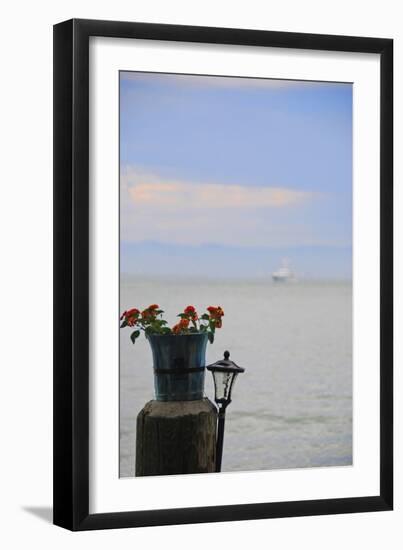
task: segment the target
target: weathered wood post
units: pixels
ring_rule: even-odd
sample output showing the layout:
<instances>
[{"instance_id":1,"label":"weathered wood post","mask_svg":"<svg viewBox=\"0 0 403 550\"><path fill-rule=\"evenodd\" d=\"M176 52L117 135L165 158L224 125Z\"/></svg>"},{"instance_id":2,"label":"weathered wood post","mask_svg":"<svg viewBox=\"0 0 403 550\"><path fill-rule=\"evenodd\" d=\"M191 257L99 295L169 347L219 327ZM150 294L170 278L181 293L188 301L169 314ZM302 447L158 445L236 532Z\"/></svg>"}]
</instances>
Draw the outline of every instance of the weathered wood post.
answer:
<instances>
[{"instance_id":1,"label":"weathered wood post","mask_svg":"<svg viewBox=\"0 0 403 550\"><path fill-rule=\"evenodd\" d=\"M154 400L147 403L137 416L136 457L136 476L143 476L216 472L215 460L216 442L217 410L208 398L189 401L158 401Z\"/></svg>"}]
</instances>

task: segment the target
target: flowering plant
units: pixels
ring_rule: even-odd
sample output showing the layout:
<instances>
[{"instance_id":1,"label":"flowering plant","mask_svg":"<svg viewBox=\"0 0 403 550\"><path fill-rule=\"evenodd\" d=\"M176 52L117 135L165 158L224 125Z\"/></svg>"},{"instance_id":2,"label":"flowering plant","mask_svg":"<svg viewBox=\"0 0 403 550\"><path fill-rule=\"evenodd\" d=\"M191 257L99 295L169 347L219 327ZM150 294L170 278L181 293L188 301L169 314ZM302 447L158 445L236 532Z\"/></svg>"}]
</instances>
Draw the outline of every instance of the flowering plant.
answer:
<instances>
[{"instance_id":1,"label":"flowering plant","mask_svg":"<svg viewBox=\"0 0 403 550\"><path fill-rule=\"evenodd\" d=\"M162 317L163 311L158 304L152 304L142 311L136 308L131 309L123 312L120 318L121 322L120 328L131 327L137 327L130 335L133 345L143 330L146 336L149 334L170 334L177 335L195 333L207 333L209 341L212 343L214 339L215 330L222 327L222 319L224 312L220 306L208 306L207 312L199 316L194 306L190 305L185 308L183 312L178 314L179 322L170 329L167 322Z\"/></svg>"}]
</instances>

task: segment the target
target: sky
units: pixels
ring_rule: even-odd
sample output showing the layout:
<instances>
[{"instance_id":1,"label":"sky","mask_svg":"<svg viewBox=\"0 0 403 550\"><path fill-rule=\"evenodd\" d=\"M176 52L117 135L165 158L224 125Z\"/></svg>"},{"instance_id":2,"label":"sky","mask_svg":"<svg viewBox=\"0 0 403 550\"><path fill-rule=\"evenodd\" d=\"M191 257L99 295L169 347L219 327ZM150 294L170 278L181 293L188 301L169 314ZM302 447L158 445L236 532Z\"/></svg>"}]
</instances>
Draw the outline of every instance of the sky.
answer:
<instances>
[{"instance_id":1,"label":"sky","mask_svg":"<svg viewBox=\"0 0 403 550\"><path fill-rule=\"evenodd\" d=\"M286 257L296 273L308 278L351 278L352 214L352 84L128 72L120 72L120 184L121 272L138 275L207 276L218 262L220 277L268 277Z\"/></svg>"}]
</instances>

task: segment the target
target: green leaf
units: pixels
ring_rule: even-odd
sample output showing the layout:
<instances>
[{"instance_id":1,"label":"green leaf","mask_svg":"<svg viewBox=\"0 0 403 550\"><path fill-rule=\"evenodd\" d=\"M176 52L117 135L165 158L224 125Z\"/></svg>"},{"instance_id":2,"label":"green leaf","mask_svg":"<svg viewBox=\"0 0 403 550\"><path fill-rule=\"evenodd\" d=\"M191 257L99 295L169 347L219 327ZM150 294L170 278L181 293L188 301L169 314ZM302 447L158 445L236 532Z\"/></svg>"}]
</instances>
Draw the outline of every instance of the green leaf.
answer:
<instances>
[{"instance_id":1,"label":"green leaf","mask_svg":"<svg viewBox=\"0 0 403 550\"><path fill-rule=\"evenodd\" d=\"M205 332L207 330L207 326L202 324L200 324L200 330L201 332Z\"/></svg>"},{"instance_id":2,"label":"green leaf","mask_svg":"<svg viewBox=\"0 0 403 550\"><path fill-rule=\"evenodd\" d=\"M127 320L125 318L120 326L120 328L124 328L124 327L128 326Z\"/></svg>"},{"instance_id":3,"label":"green leaf","mask_svg":"<svg viewBox=\"0 0 403 550\"><path fill-rule=\"evenodd\" d=\"M201 318L203 320L209 320L209 318L210 318L208 314L206 314L206 313L202 315Z\"/></svg>"},{"instance_id":4,"label":"green leaf","mask_svg":"<svg viewBox=\"0 0 403 550\"><path fill-rule=\"evenodd\" d=\"M136 340L139 336L141 331L137 330L133 332L130 336L131 339L133 344L134 344Z\"/></svg>"},{"instance_id":5,"label":"green leaf","mask_svg":"<svg viewBox=\"0 0 403 550\"><path fill-rule=\"evenodd\" d=\"M211 332L209 332L208 335L208 339L212 345L213 341L214 343L214 334Z\"/></svg>"},{"instance_id":6,"label":"green leaf","mask_svg":"<svg viewBox=\"0 0 403 550\"><path fill-rule=\"evenodd\" d=\"M181 313L177 315L178 317L182 318L186 318L188 317L187 314L183 313Z\"/></svg>"}]
</instances>

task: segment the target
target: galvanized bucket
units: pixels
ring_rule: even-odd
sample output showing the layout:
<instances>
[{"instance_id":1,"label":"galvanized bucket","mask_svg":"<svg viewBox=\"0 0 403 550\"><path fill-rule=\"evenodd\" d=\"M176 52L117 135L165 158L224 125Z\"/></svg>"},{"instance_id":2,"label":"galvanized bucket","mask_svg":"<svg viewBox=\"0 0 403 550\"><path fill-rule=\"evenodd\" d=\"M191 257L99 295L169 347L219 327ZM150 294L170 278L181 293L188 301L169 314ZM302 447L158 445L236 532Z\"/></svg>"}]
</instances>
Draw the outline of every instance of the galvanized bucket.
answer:
<instances>
[{"instance_id":1,"label":"galvanized bucket","mask_svg":"<svg viewBox=\"0 0 403 550\"><path fill-rule=\"evenodd\" d=\"M176 335L171 334L165 335L152 334L146 336L152 349L153 359L155 395L157 401L188 401L202 399L204 395L205 367L205 354L208 337L206 333L201 333Z\"/></svg>"}]
</instances>

